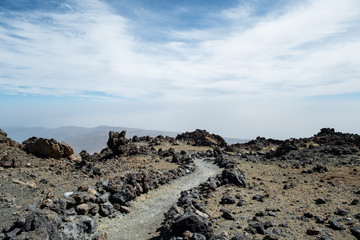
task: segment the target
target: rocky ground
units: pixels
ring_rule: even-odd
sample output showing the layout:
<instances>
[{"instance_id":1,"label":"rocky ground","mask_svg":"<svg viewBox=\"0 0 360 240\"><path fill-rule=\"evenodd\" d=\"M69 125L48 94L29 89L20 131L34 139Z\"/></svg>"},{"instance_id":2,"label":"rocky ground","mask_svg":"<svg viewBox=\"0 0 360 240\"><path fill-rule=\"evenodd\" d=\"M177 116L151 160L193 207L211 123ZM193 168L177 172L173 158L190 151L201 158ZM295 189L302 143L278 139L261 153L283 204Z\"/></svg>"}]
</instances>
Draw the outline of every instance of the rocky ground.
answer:
<instances>
[{"instance_id":1,"label":"rocky ground","mask_svg":"<svg viewBox=\"0 0 360 240\"><path fill-rule=\"evenodd\" d=\"M113 217L117 214L130 212L129 202L138 196L191 173L196 169L190 153L209 148L188 145L183 141L179 141L173 138L159 136L155 138L147 137L135 137L131 139L127 139L124 132L119 133L109 132L108 147L99 152L91 155L84 151L74 155L72 148L65 143L59 143L52 139L32 138L20 144L8 139L5 132L0 131L0 219L0 229L3 229L0 238L11 239L43 238L58 239L87 239L95 234L94 240L103 237L104 233L96 234L98 224L95 220L95 216L108 217ZM51 218L51 227L47 225ZM54 229L50 231L45 229Z\"/></svg>"},{"instance_id":2,"label":"rocky ground","mask_svg":"<svg viewBox=\"0 0 360 240\"><path fill-rule=\"evenodd\" d=\"M163 227L175 237L164 237L159 239L301 239L360 239L360 146L359 135L337 133L332 129L323 129L312 138L281 141L262 138L258 138L246 144L240 144L226 147L227 152L217 153L216 163L225 167L225 171L230 171L232 175L223 173L215 178L210 179L201 186L185 192L175 205L167 213ZM246 184L242 184L240 175L246 179Z\"/></svg>"},{"instance_id":3,"label":"rocky ground","mask_svg":"<svg viewBox=\"0 0 360 240\"><path fill-rule=\"evenodd\" d=\"M0 228L0 239L131 239L131 234L126 233L126 238L115 234L119 217L123 214L144 219L144 209L147 197L170 194L166 187L177 181L179 186L190 186L186 181L198 181L195 159L211 158L213 163L222 168L222 172L197 186L182 192L180 198L165 205L163 221L146 239L345 239L360 239L360 135L337 133L332 129L322 129L318 134L308 138L281 141L259 137L245 144L227 145L222 137L199 130L182 134L176 138L164 137L135 137L127 139L124 132L109 132L108 147L98 153L91 155L83 151L78 155L65 143L58 143L54 140L33 138L19 144L6 137L6 133L0 131ZM132 228L134 232L143 226ZM185 176L194 176L192 180Z\"/></svg>"}]
</instances>

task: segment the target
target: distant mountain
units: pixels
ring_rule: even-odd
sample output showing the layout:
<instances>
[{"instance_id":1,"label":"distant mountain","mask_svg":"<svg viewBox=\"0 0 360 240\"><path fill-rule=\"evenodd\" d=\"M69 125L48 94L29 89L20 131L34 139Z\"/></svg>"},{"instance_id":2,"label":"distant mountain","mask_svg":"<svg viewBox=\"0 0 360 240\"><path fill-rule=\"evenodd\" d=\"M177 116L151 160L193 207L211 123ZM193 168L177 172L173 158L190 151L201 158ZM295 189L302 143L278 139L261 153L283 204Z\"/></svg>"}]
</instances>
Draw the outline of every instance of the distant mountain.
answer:
<instances>
[{"instance_id":1,"label":"distant mountain","mask_svg":"<svg viewBox=\"0 0 360 240\"><path fill-rule=\"evenodd\" d=\"M141 136L148 136L155 137L159 135L174 137L176 137L179 132L162 131L131 128L122 127L100 126L92 128L87 128L71 126L67 126L67 127L51 128L36 127L32 128L19 127L3 128L10 138L20 143L33 136L47 138L53 138L60 142L63 141L71 145L78 154L81 150L85 150L90 153L99 152L106 146L109 131L120 131L124 130L127 132L126 137L131 139L134 135ZM224 138L228 144L248 142L248 140L232 138Z\"/></svg>"},{"instance_id":2,"label":"distant mountain","mask_svg":"<svg viewBox=\"0 0 360 240\"><path fill-rule=\"evenodd\" d=\"M239 143L245 143L251 141L248 139L243 139L233 138L223 137L227 144L229 145Z\"/></svg>"}]
</instances>

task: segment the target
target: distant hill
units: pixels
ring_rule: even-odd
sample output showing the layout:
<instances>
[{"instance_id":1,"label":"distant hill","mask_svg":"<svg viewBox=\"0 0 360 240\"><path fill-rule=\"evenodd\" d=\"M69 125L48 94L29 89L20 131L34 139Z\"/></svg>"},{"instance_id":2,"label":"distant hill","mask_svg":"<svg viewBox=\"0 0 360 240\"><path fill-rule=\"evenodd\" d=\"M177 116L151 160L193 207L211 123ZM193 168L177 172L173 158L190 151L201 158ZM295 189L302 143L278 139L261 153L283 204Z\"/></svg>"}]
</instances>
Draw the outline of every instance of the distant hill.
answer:
<instances>
[{"instance_id":1,"label":"distant hill","mask_svg":"<svg viewBox=\"0 0 360 240\"><path fill-rule=\"evenodd\" d=\"M155 137L159 135L174 137L176 137L179 132L162 131L131 128L122 127L100 126L92 128L87 128L72 126L53 128L47 128L39 127L31 128L19 127L3 128L10 138L20 143L33 136L47 138L53 138L60 142L63 141L71 145L78 154L81 150L85 150L90 153L99 152L106 146L109 131L120 131L124 130L127 132L126 137L131 139L134 135L141 136L148 136ZM232 138L224 138L227 143L230 144L247 142L248 140Z\"/></svg>"}]
</instances>

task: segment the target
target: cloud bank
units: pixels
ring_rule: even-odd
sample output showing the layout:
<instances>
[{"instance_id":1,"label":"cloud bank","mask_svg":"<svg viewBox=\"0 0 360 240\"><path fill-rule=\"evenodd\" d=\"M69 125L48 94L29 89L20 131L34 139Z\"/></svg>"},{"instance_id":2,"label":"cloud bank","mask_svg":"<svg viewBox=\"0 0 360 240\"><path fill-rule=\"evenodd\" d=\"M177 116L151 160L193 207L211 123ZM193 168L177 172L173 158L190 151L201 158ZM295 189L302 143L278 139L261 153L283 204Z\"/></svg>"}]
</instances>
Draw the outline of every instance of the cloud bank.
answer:
<instances>
[{"instance_id":1,"label":"cloud bank","mask_svg":"<svg viewBox=\"0 0 360 240\"><path fill-rule=\"evenodd\" d=\"M319 0L297 1L264 7L259 1L250 2L240 1L235 5L204 7L201 16L197 15L198 6L176 4L165 6L171 10L165 11L162 7L148 9L139 4L120 6L110 2L93 0L85 1L62 1L54 8L14 9L4 5L0 14L0 91L4 99L2 108L8 112L3 124L14 124L14 118L21 118L21 113L12 110L14 106L26 108L26 101L20 101L16 106L16 96L42 97L36 104L43 106L43 96L50 103L55 104L63 122L56 123L54 114L47 114L44 118L56 125L102 125L107 124L170 130L189 130L196 127L206 128L231 137L254 137L258 134L279 137L312 133L327 124L345 131L356 131L355 120L344 120L344 116L359 119L360 115L354 112L354 108L359 107L360 87L360 2L356 0ZM111 121L94 112L100 112L104 116L111 116ZM190 25L184 16L195 23ZM39 120L33 119L30 124L36 124ZM62 100L56 104L55 96ZM70 114L65 115L68 109L73 109ZM126 14L122 9L131 9Z\"/></svg>"}]
</instances>

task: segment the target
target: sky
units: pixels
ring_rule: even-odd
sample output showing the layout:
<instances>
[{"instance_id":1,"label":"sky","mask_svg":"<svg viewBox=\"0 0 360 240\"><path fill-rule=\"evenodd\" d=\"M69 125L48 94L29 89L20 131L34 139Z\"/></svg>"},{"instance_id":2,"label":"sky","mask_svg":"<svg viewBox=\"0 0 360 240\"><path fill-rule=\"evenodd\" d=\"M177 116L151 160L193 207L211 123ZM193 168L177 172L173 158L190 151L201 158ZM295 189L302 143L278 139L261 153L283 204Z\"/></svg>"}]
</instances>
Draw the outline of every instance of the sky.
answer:
<instances>
[{"instance_id":1,"label":"sky","mask_svg":"<svg viewBox=\"0 0 360 240\"><path fill-rule=\"evenodd\" d=\"M283 139L293 137L310 137L324 127L333 127L337 131L360 134L360 0L352 0L145 0L0 0L0 127L48 127L73 126L92 127L104 125L184 132L200 128L223 136L250 139L259 136Z\"/></svg>"}]
</instances>

